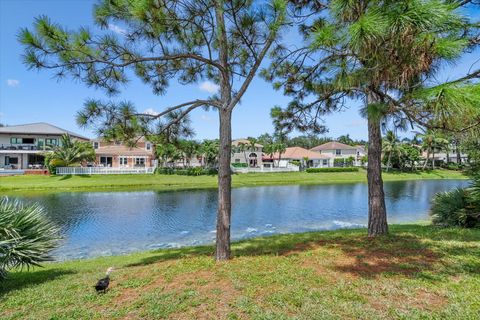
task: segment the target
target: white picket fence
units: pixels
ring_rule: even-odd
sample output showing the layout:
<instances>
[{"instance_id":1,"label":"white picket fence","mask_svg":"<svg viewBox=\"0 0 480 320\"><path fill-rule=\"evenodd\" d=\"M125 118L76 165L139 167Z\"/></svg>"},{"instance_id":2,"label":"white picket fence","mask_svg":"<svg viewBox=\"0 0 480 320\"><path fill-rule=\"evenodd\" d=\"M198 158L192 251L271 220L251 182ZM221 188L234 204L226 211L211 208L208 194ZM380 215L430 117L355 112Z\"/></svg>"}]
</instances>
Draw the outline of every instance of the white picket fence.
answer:
<instances>
[{"instance_id":1,"label":"white picket fence","mask_svg":"<svg viewBox=\"0 0 480 320\"><path fill-rule=\"evenodd\" d=\"M232 167L232 171L236 173L259 173L280 172L298 172L299 170L299 166L290 165L286 167L266 167L262 166L257 168L238 168Z\"/></svg>"},{"instance_id":2,"label":"white picket fence","mask_svg":"<svg viewBox=\"0 0 480 320\"><path fill-rule=\"evenodd\" d=\"M155 168L153 167L124 168L97 167L96 167L56 167L56 175L85 175L108 174L150 174L154 173Z\"/></svg>"}]
</instances>

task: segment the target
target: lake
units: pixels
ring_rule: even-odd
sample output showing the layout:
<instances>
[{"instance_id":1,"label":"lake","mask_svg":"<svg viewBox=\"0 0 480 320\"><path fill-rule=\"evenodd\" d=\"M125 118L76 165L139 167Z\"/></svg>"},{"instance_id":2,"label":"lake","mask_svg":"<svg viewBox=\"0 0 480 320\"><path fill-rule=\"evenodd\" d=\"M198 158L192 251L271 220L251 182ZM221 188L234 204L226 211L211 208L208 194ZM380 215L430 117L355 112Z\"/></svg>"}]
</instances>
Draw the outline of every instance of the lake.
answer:
<instances>
[{"instance_id":1,"label":"lake","mask_svg":"<svg viewBox=\"0 0 480 320\"><path fill-rule=\"evenodd\" d=\"M55 251L54 256L59 260L121 254L143 250L214 243L217 201L217 190L199 190L194 191L159 192L155 191L127 192L83 192L18 195L11 197L29 202L38 202L45 208L48 215L61 227L64 238L62 246ZM363 227L367 221L367 185L362 183L355 184L337 184L306 186L297 185L239 188L233 189L232 221L232 236L233 240L282 233L287 233L344 228ZM468 185L468 180L418 180L417 181L385 182L385 189L389 223L404 223L430 219L428 212L432 196L436 193Z\"/></svg>"}]
</instances>

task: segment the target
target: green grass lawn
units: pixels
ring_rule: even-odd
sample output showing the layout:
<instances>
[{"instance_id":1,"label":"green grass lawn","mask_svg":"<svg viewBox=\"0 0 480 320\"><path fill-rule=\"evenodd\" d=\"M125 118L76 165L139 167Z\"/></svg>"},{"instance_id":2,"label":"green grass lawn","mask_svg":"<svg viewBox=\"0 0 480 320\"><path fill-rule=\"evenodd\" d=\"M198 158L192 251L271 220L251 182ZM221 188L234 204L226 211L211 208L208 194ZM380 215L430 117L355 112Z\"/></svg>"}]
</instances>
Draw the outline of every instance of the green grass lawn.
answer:
<instances>
[{"instance_id":1,"label":"green grass lawn","mask_svg":"<svg viewBox=\"0 0 480 320\"><path fill-rule=\"evenodd\" d=\"M109 257L47 264L44 268L35 268L29 272L13 272L6 281L0 282L0 319L7 319L432 319L480 319L480 229L439 228L425 225L393 225L390 236L368 240L363 229L283 235L238 242L233 245L234 258L227 262L215 263L212 257L213 247L198 247L152 251L125 256ZM105 294L96 294L92 286L110 265L118 269L112 274L111 289Z\"/></svg>"},{"instance_id":2,"label":"green grass lawn","mask_svg":"<svg viewBox=\"0 0 480 320\"><path fill-rule=\"evenodd\" d=\"M0 177L0 192L17 191L48 191L89 190L115 189L122 190L134 189L177 190L215 188L217 184L217 176L211 176L152 175L104 175L82 176L42 176L29 175L21 176ZM366 170L361 170L357 172L308 173L306 172L237 174L233 176L233 187L269 185L305 184L366 182ZM384 173L384 181L424 179L459 179L466 178L461 172L444 170L437 170L428 172L408 173Z\"/></svg>"}]
</instances>

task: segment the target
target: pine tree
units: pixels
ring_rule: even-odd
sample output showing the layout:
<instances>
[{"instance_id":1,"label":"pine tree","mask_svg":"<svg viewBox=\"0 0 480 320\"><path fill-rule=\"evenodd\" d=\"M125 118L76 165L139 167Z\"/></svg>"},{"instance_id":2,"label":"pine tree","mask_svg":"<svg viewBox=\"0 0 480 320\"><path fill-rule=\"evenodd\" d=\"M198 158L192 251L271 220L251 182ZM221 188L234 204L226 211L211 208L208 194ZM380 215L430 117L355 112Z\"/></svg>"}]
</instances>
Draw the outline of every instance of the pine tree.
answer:
<instances>
[{"instance_id":1,"label":"pine tree","mask_svg":"<svg viewBox=\"0 0 480 320\"><path fill-rule=\"evenodd\" d=\"M124 31L120 37L111 33L95 36L86 28L70 31L52 22L46 17L37 18L31 31L24 28L18 38L25 48L24 61L29 68L52 70L59 79L68 76L113 95L119 92L121 85L126 85L132 73L152 88L154 95L166 94L170 81L175 80L183 84L191 84L203 80L212 81L219 86L219 93L204 99L193 99L174 106L167 106L157 114L138 113L131 103L110 101L88 100L78 115L78 122L82 125L97 127L100 133L127 142L138 138L139 134L144 135L151 134L156 124L169 114L176 112L175 120L163 124L162 131L168 130L193 110L199 108L214 108L218 111L220 123L219 136L220 140L218 184L218 201L216 259L222 260L230 258L231 186L230 159L231 155L231 126L232 112L248 88L257 71L285 23L286 11L286 0L259 1L244 0L101 0L94 8L95 23L106 30L111 23L119 24Z\"/></svg>"}]
</instances>

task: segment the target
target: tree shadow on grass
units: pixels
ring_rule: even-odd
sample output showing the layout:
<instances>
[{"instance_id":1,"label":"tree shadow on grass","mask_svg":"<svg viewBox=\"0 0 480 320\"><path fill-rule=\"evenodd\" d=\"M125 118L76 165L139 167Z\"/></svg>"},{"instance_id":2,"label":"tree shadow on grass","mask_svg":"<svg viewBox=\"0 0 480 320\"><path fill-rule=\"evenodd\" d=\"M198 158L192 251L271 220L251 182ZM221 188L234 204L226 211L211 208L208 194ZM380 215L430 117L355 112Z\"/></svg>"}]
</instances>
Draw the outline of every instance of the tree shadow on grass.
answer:
<instances>
[{"instance_id":1,"label":"tree shadow on grass","mask_svg":"<svg viewBox=\"0 0 480 320\"><path fill-rule=\"evenodd\" d=\"M373 278L384 275L399 275L411 278L417 278L426 277L430 274L436 274L431 278L440 279L444 276L457 274L462 272L480 274L480 260L476 261L470 259L479 255L480 248L473 243L480 241L480 233L474 230L454 229L442 229L431 226L411 225L398 225L391 227L391 235L372 239L367 237L365 229L347 230L340 230L328 232L279 235L251 239L233 243L232 252L234 257L270 255L271 256L303 256L309 259L304 253L318 249L327 251L330 262L321 266L332 271L367 278ZM127 266L142 266L173 259L177 259L196 256L214 256L214 246L184 248L155 251L153 255ZM457 246L447 245L439 241L458 241ZM309 266L315 267L314 263L315 259L310 259ZM452 262L457 258L465 262ZM450 258L449 262L443 258Z\"/></svg>"},{"instance_id":2,"label":"tree shadow on grass","mask_svg":"<svg viewBox=\"0 0 480 320\"><path fill-rule=\"evenodd\" d=\"M58 180L61 181L67 180L72 178L72 175L68 174L67 175L63 175L61 176L63 177Z\"/></svg>"},{"instance_id":3,"label":"tree shadow on grass","mask_svg":"<svg viewBox=\"0 0 480 320\"><path fill-rule=\"evenodd\" d=\"M33 271L29 271L13 272L8 274L6 279L0 279L0 298L10 292L13 291L42 284L53 280L65 275L74 274L75 272L71 270L57 269L41 270L37 270Z\"/></svg>"}]
</instances>

